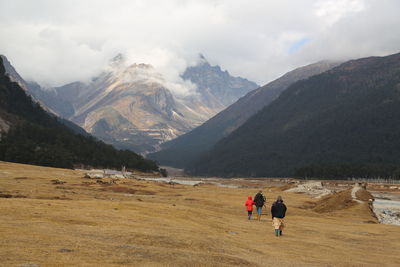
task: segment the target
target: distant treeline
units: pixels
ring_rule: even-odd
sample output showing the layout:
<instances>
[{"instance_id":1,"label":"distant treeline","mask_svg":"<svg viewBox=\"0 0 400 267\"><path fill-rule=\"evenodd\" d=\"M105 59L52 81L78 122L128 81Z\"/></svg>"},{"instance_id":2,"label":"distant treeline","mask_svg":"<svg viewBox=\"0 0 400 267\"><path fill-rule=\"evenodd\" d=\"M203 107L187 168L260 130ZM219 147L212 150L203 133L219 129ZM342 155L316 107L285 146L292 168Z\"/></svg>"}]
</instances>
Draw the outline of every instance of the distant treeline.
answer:
<instances>
[{"instance_id":1,"label":"distant treeline","mask_svg":"<svg viewBox=\"0 0 400 267\"><path fill-rule=\"evenodd\" d=\"M5 74L5 70L0 57L0 114L2 118L12 122L12 126L8 133L1 136L0 145L0 160L14 162L56 167L71 168L75 165L81 165L102 168L120 168L124 166L129 169L136 169L144 171L159 171L157 164L153 161L144 159L143 157L131 151L125 150L118 150L90 136L85 136L77 133L63 124L59 119L51 115L42 109L40 105L32 101L31 97L27 96L18 84L10 81L9 77Z\"/></svg>"},{"instance_id":2,"label":"distant treeline","mask_svg":"<svg viewBox=\"0 0 400 267\"><path fill-rule=\"evenodd\" d=\"M299 168L295 172L295 177L306 179L308 178L329 179L347 179L358 178L377 179L379 178L400 180L400 165L396 164L352 164L348 163L346 164L315 164L309 165Z\"/></svg>"},{"instance_id":3,"label":"distant treeline","mask_svg":"<svg viewBox=\"0 0 400 267\"><path fill-rule=\"evenodd\" d=\"M71 168L76 165L92 166L102 168L121 168L122 165L132 169L138 169L143 171L158 170L157 166L153 161L145 160L139 155L127 150L118 150L111 146L99 141L92 137L88 137L73 133L61 128L49 128L37 125L28 122L24 122L11 129L7 135L0 141L0 159L6 161L25 163L45 166L49 166L67 168Z\"/></svg>"}]
</instances>

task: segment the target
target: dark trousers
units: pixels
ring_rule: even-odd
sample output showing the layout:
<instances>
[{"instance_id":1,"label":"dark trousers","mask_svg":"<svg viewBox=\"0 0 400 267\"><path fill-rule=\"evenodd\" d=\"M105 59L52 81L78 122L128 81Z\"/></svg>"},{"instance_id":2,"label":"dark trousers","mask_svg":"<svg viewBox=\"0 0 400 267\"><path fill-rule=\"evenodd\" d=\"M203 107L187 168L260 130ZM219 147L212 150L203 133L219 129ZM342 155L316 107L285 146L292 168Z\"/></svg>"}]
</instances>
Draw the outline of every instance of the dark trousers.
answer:
<instances>
[{"instance_id":1,"label":"dark trousers","mask_svg":"<svg viewBox=\"0 0 400 267\"><path fill-rule=\"evenodd\" d=\"M252 211L248 211L248 219L250 220L252 215Z\"/></svg>"}]
</instances>

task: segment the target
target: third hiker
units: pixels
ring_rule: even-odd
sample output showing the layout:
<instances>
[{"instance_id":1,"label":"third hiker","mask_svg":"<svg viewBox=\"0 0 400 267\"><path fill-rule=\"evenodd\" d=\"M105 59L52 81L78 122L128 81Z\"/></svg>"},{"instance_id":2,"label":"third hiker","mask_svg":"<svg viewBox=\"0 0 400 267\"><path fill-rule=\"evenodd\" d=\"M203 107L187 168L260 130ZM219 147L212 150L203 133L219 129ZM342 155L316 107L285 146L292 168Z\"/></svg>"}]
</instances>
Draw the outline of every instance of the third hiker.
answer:
<instances>
[{"instance_id":1,"label":"third hiker","mask_svg":"<svg viewBox=\"0 0 400 267\"><path fill-rule=\"evenodd\" d=\"M283 200L281 196L278 196L276 201L272 204L271 208L272 224L275 230L275 234L276 236L280 236L282 235L282 231L284 227L284 220L285 214L287 209L285 203L284 205Z\"/></svg>"}]
</instances>

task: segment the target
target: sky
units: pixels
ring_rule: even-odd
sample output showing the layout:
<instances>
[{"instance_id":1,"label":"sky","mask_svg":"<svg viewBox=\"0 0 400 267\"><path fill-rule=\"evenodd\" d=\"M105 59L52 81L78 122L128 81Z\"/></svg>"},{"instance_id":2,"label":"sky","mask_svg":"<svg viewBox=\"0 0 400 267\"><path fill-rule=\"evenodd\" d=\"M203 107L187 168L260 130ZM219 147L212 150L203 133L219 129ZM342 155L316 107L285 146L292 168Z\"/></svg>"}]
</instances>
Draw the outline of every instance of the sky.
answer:
<instances>
[{"instance_id":1,"label":"sky","mask_svg":"<svg viewBox=\"0 0 400 267\"><path fill-rule=\"evenodd\" d=\"M170 82L180 83L179 75L189 66L196 64L199 53L203 54L212 65L219 65L233 75L243 77L262 85L295 68L325 59L342 60L371 56L380 56L400 52L400 1L395 0L206 0L23 0L0 0L0 53L6 56L25 80L33 80L46 87L58 86L75 81L88 81L104 69L112 57L119 53L125 54L129 63L149 63Z\"/></svg>"}]
</instances>

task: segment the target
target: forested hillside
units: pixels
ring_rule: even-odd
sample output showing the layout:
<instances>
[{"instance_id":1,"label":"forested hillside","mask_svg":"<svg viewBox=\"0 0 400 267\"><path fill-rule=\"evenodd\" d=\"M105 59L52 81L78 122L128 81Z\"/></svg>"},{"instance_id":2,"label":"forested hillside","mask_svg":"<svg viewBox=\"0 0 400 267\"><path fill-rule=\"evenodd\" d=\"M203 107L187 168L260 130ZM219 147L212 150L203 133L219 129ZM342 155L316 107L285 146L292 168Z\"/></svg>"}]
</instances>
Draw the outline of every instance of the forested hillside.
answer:
<instances>
[{"instance_id":1,"label":"forested hillside","mask_svg":"<svg viewBox=\"0 0 400 267\"><path fill-rule=\"evenodd\" d=\"M188 168L189 173L202 175L233 176L282 176L297 175L303 177L397 177L400 161L400 54L383 57L373 57L349 61L331 70L296 83L291 86L275 101L263 109L230 135L221 141L195 164Z\"/></svg>"},{"instance_id":2,"label":"forested hillside","mask_svg":"<svg viewBox=\"0 0 400 267\"><path fill-rule=\"evenodd\" d=\"M131 169L139 169L145 171L153 171L158 170L158 166L152 161L143 159L142 157L130 151L125 151L117 150L111 146L99 141L92 137L77 134L63 124L55 117L51 116L45 111L26 94L16 82L12 82L5 72L2 59L0 57L0 117L2 121L8 127L4 127L0 142L0 160L48 166L58 167L71 168L75 165L79 165L108 168L120 168L124 166Z\"/></svg>"},{"instance_id":3,"label":"forested hillside","mask_svg":"<svg viewBox=\"0 0 400 267\"><path fill-rule=\"evenodd\" d=\"M285 74L281 77L257 89L250 92L206 122L188 133L161 145L162 149L161 151L151 154L148 157L156 160L165 165L183 168L187 167L195 161L205 152L209 150L220 140L228 135L243 124L252 116L264 107L268 105L280 95L290 85L295 82L323 72L330 69L339 64L338 62L328 61L321 61L306 66L300 67Z\"/></svg>"}]
</instances>

